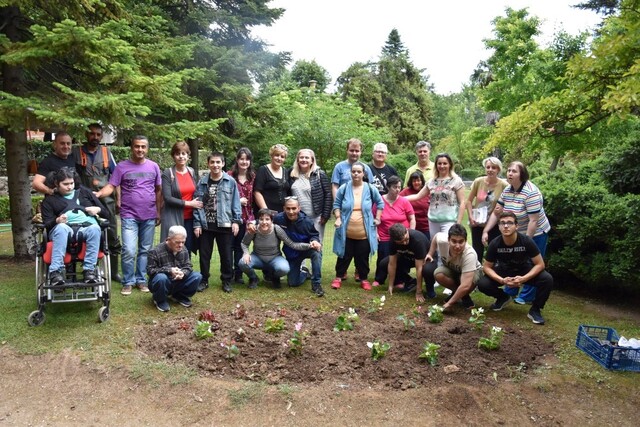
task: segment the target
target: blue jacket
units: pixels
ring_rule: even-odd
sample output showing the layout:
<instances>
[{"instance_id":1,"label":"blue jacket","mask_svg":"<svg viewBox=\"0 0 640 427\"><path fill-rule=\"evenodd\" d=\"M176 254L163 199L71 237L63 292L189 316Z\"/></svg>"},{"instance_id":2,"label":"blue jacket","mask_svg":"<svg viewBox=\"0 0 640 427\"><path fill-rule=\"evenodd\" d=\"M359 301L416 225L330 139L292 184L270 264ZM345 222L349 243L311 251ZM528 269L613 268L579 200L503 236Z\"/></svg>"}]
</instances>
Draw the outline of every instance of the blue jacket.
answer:
<instances>
[{"instance_id":1,"label":"blue jacket","mask_svg":"<svg viewBox=\"0 0 640 427\"><path fill-rule=\"evenodd\" d=\"M223 173L218 186L217 193L217 223L219 227L231 227L232 223L242 224L241 213L241 207L239 195L236 182L229 174ZM204 195L208 190L208 185L210 174L206 174L199 181L194 194L194 199L198 198L202 201ZM208 229L208 226L204 208L194 210L194 228Z\"/></svg>"},{"instance_id":2,"label":"blue jacket","mask_svg":"<svg viewBox=\"0 0 640 427\"><path fill-rule=\"evenodd\" d=\"M333 252L339 257L343 257L345 249L347 225L353 210L354 203L352 182L349 182L339 187L333 206L333 211L340 209L342 223L340 227L335 230L333 248ZM378 245L376 228L373 221L374 217L372 211L372 207L375 202L378 210L382 210L384 206L383 200L375 186L365 182L363 186L361 205L366 234L369 242L371 256L376 252Z\"/></svg>"},{"instance_id":3,"label":"blue jacket","mask_svg":"<svg viewBox=\"0 0 640 427\"><path fill-rule=\"evenodd\" d=\"M290 221L284 212L280 212L274 217L273 222L281 227L286 233L292 241L296 242L309 243L312 241L320 241L318 232L315 227L313 222L308 218L304 212L299 212L299 216L295 222ZM300 252L284 244L283 251L287 259L296 259L300 254Z\"/></svg>"}]
</instances>

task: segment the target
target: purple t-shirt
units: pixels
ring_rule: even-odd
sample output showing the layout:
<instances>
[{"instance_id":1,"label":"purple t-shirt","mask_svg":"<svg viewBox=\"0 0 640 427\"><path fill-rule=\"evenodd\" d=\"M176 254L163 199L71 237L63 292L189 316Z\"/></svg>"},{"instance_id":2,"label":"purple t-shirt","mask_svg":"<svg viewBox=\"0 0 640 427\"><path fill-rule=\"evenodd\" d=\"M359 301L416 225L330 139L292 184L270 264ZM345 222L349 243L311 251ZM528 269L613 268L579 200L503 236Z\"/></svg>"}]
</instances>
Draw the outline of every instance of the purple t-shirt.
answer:
<instances>
[{"instance_id":1,"label":"purple t-shirt","mask_svg":"<svg viewBox=\"0 0 640 427\"><path fill-rule=\"evenodd\" d=\"M144 220L154 219L157 217L156 200L156 186L161 186L161 173L158 165L147 158L143 164L136 164L130 160L126 160L118 163L109 181L112 186L121 186L121 203L120 214L121 218Z\"/></svg>"}]
</instances>

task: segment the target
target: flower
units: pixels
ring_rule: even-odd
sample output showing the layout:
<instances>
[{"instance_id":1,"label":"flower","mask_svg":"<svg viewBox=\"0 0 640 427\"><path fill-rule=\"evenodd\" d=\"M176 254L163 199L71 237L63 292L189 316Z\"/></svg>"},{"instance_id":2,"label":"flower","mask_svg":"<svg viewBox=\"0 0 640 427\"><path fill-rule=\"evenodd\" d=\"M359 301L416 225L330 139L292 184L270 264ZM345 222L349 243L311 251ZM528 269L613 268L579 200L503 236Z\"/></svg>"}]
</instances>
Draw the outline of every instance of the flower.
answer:
<instances>
[{"instance_id":1,"label":"flower","mask_svg":"<svg viewBox=\"0 0 640 427\"><path fill-rule=\"evenodd\" d=\"M368 349L369 347L370 349L373 348L374 343L372 342L367 342Z\"/></svg>"},{"instance_id":2,"label":"flower","mask_svg":"<svg viewBox=\"0 0 640 427\"><path fill-rule=\"evenodd\" d=\"M302 328L303 323L302 322L299 322L295 323L294 327L296 332L300 332Z\"/></svg>"}]
</instances>

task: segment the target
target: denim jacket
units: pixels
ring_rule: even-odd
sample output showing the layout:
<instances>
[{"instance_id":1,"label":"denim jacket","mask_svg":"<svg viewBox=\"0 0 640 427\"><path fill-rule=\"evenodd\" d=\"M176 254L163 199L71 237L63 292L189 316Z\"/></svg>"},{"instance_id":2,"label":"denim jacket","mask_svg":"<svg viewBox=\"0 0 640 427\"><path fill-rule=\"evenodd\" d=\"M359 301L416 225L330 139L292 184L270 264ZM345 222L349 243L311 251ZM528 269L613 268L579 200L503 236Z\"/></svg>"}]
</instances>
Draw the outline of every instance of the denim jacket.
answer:
<instances>
[{"instance_id":1,"label":"denim jacket","mask_svg":"<svg viewBox=\"0 0 640 427\"><path fill-rule=\"evenodd\" d=\"M223 173L218 185L217 194L217 223L219 227L231 227L232 223L242 224L240 200L236 182L229 174ZM208 226L204 208L194 210L194 228L208 229ZM203 196L208 190L208 186L210 174L207 174L200 179L197 185L194 197L203 200Z\"/></svg>"}]
</instances>

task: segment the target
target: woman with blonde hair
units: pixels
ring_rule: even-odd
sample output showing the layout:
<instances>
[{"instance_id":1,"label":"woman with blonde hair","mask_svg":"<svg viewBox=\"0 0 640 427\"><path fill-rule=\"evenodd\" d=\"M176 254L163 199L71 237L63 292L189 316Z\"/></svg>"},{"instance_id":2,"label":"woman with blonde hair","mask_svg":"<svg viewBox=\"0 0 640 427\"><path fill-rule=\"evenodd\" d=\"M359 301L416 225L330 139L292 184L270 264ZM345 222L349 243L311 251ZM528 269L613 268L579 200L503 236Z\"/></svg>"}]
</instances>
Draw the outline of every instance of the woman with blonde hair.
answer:
<instances>
[{"instance_id":1,"label":"woman with blonde hair","mask_svg":"<svg viewBox=\"0 0 640 427\"><path fill-rule=\"evenodd\" d=\"M254 211L261 209L269 209L275 212L282 212L285 198L288 194L290 189L287 177L287 171L284 165L288 152L288 148L282 144L275 144L270 148L269 153L271 160L269 164L261 166L257 171L253 187L254 193Z\"/></svg>"},{"instance_id":2,"label":"woman with blonde hair","mask_svg":"<svg viewBox=\"0 0 640 427\"><path fill-rule=\"evenodd\" d=\"M316 229L319 233L321 244L323 240L325 225L331 215L332 205L332 190L330 181L325 172L317 165L314 151L310 149L300 149L297 154L295 162L289 174L289 180L291 195L297 198L302 212L304 212L308 218L312 220Z\"/></svg>"},{"instance_id":3,"label":"woman with blonde hair","mask_svg":"<svg viewBox=\"0 0 640 427\"><path fill-rule=\"evenodd\" d=\"M430 202L428 214L430 235L432 238L439 232L447 232L452 225L456 223L460 224L464 213L464 184L461 179L455 172L454 167L454 163L449 154L445 153L441 153L436 156L435 161L434 177L426 183L430 196Z\"/></svg>"}]
</instances>

